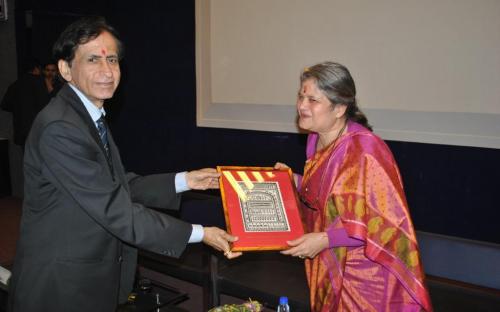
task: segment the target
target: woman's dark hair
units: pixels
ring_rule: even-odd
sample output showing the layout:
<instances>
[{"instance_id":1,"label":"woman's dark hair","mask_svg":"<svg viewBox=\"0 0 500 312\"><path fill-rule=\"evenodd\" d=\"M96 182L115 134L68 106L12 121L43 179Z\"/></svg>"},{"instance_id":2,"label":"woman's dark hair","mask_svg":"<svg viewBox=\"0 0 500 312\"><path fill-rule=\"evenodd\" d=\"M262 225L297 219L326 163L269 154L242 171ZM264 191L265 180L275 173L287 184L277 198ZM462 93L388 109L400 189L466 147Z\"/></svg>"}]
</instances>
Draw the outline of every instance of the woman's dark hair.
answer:
<instances>
[{"instance_id":1,"label":"woman's dark hair","mask_svg":"<svg viewBox=\"0 0 500 312\"><path fill-rule=\"evenodd\" d=\"M359 123L370 130L373 128L368 123L367 117L362 113L357 104L356 97L356 90L354 81L350 73L346 67L338 63L332 62L323 62L304 69L300 77L301 84L308 79L313 79L316 83L318 88L325 94L332 104L347 105L346 114L348 119Z\"/></svg>"},{"instance_id":2,"label":"woman's dark hair","mask_svg":"<svg viewBox=\"0 0 500 312\"><path fill-rule=\"evenodd\" d=\"M80 19L69 25L61 34L53 47L53 56L55 60L65 60L70 66L79 45L83 45L96 38L103 32L108 32L115 38L118 52L118 57L121 59L123 55L123 47L116 30L112 26L108 25L103 17L97 16L88 16Z\"/></svg>"}]
</instances>

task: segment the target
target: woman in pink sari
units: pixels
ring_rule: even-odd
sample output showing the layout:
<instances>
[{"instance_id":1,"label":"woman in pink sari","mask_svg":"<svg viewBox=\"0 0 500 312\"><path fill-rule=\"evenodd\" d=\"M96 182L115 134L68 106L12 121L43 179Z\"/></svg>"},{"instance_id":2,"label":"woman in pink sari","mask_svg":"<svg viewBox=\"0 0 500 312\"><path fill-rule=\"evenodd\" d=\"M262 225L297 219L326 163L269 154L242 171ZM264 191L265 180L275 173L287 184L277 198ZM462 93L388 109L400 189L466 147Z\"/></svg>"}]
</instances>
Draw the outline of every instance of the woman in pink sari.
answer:
<instances>
[{"instance_id":1,"label":"woman in pink sari","mask_svg":"<svg viewBox=\"0 0 500 312\"><path fill-rule=\"evenodd\" d=\"M365 116L357 107L355 84L347 68L337 63L325 62L305 69L300 78L301 85L298 94L297 106L300 128L310 131L307 146L307 159L302 180L299 184L299 196L302 202L302 212L307 234L289 243L290 247L283 254L305 258L305 265L310 291L311 311L431 311L432 307L424 281L424 274L420 260L416 238L410 217L398 168L388 147L380 138L373 134ZM276 168L287 167L283 164L276 163Z\"/></svg>"}]
</instances>

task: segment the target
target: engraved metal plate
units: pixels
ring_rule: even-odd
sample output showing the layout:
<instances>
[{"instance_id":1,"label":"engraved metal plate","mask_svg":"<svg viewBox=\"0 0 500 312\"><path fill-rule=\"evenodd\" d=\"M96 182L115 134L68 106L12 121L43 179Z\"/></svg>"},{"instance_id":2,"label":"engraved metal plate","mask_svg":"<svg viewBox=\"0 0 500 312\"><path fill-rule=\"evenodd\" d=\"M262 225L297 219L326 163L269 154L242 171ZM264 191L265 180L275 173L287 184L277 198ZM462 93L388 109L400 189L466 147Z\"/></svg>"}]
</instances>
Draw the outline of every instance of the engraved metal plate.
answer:
<instances>
[{"instance_id":1,"label":"engraved metal plate","mask_svg":"<svg viewBox=\"0 0 500 312\"><path fill-rule=\"evenodd\" d=\"M239 185L245 193L248 199L244 200L240 199L240 205L243 218L244 228L246 232L267 232L290 231L290 228L285 211L281 194L278 183L274 182L253 182L253 187L250 191L243 182L238 182Z\"/></svg>"}]
</instances>

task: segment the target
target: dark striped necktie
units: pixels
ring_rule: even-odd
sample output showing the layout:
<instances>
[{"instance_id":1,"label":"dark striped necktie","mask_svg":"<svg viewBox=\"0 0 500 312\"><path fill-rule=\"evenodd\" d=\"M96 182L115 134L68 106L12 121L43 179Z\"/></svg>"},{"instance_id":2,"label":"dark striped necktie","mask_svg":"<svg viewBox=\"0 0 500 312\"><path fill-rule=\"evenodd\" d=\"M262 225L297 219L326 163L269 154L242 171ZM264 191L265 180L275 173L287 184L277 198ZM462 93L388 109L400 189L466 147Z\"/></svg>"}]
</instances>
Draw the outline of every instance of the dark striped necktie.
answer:
<instances>
[{"instance_id":1,"label":"dark striped necktie","mask_svg":"<svg viewBox=\"0 0 500 312\"><path fill-rule=\"evenodd\" d=\"M100 115L102 116L97 120L97 126L100 138L103 144L105 149L106 155L109 159L110 156L109 147L107 133L107 128L106 123L104 117L104 115Z\"/></svg>"}]
</instances>

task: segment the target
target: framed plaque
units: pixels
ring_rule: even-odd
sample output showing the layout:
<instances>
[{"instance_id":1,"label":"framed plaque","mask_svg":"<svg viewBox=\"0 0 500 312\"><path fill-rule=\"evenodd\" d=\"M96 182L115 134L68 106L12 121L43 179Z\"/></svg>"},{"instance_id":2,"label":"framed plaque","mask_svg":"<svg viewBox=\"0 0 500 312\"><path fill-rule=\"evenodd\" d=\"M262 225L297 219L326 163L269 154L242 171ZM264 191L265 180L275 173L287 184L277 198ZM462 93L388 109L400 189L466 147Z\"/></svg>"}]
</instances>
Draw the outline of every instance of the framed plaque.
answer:
<instances>
[{"instance_id":1,"label":"framed plaque","mask_svg":"<svg viewBox=\"0 0 500 312\"><path fill-rule=\"evenodd\" d=\"M304 233L299 209L297 192L294 183L291 169L285 170L279 170L269 167L250 167L218 166L217 170L221 173L220 184L226 223L228 232L239 237L239 241L233 242L232 251L271 250L282 250L288 248L286 241L298 238Z\"/></svg>"}]
</instances>

